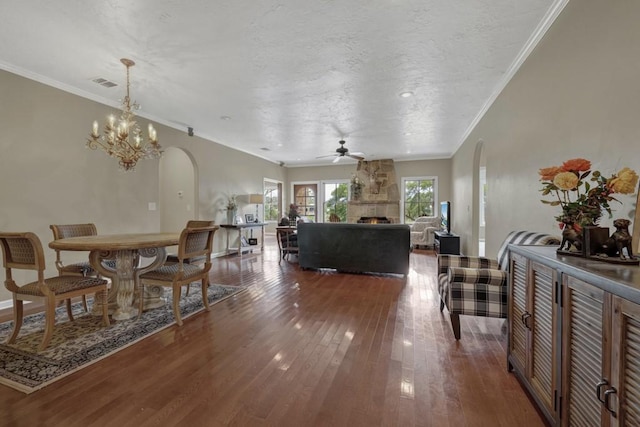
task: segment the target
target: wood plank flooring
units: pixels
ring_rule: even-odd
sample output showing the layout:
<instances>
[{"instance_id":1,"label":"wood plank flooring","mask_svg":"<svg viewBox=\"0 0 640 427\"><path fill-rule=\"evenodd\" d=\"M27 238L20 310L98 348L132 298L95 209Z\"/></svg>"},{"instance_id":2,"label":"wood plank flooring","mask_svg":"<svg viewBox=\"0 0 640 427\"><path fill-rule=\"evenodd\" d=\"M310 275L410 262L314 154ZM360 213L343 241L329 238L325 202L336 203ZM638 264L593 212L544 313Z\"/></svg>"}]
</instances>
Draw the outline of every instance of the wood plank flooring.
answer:
<instances>
[{"instance_id":1,"label":"wood plank flooring","mask_svg":"<svg viewBox=\"0 0 640 427\"><path fill-rule=\"evenodd\" d=\"M454 340L447 312L439 313L435 275L436 259L431 251L414 251L411 255L411 271L406 280L399 276L340 274L332 271L301 271L296 263L279 263L275 240L269 236L265 253L215 259L210 282L249 287L247 291L213 306L211 311L186 319L183 327L172 327L28 396L0 385L0 425L7 426L375 426L541 426L545 424L514 376L506 371L506 337L501 333L502 320L461 316L461 341Z\"/></svg>"}]
</instances>

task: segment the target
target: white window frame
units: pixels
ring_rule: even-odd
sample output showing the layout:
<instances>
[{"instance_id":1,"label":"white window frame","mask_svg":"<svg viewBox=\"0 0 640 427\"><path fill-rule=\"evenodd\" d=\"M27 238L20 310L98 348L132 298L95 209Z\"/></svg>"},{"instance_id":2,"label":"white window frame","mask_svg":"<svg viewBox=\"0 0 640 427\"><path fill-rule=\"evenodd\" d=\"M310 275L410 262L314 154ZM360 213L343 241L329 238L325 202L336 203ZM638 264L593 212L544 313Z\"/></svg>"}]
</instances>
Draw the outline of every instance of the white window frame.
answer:
<instances>
[{"instance_id":1,"label":"white window frame","mask_svg":"<svg viewBox=\"0 0 640 427\"><path fill-rule=\"evenodd\" d=\"M324 217L325 213L324 208L324 203L326 199L325 190L325 184L347 184L347 188L348 192L347 197L347 204L350 199L351 200L350 179L332 179L330 180L321 180L319 186L319 191L318 191L321 202L321 206L319 207L322 213L322 218L318 218L318 222L326 222L329 220Z\"/></svg>"},{"instance_id":2,"label":"white window frame","mask_svg":"<svg viewBox=\"0 0 640 427\"><path fill-rule=\"evenodd\" d=\"M402 177L401 180L402 187L401 188L400 214L401 222L405 224L405 205L406 183L407 181L428 180L432 180L434 183L434 207L433 205L434 217L439 216L438 211L439 202L438 187L438 176L414 176L412 177Z\"/></svg>"},{"instance_id":3,"label":"white window frame","mask_svg":"<svg viewBox=\"0 0 640 427\"><path fill-rule=\"evenodd\" d=\"M279 184L281 189L279 196L280 202L280 213L284 212L284 202L285 204L284 195L284 183L279 180L268 178L263 178L263 196L265 195L267 187L266 183L275 184L276 188ZM262 207L262 214L261 212L263 222L268 223L273 223L277 224L280 219L279 217L275 220L266 220L265 215L265 208L266 204L263 204ZM265 200L266 202L266 197Z\"/></svg>"}]
</instances>

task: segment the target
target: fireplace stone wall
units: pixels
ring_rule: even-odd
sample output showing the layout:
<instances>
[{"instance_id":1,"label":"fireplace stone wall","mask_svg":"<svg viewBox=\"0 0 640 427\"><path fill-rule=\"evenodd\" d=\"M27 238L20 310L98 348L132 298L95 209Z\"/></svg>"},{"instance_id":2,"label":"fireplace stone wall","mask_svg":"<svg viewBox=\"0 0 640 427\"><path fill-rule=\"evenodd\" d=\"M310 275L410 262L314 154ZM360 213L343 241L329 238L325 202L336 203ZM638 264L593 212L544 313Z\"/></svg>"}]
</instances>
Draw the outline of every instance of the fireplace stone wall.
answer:
<instances>
[{"instance_id":1,"label":"fireplace stone wall","mask_svg":"<svg viewBox=\"0 0 640 427\"><path fill-rule=\"evenodd\" d=\"M354 175L363 185L360 197L356 200L353 199L348 202L347 213L347 223L356 223L360 217L387 217L393 223L400 223L400 193L395 171L394 163L392 159L379 160L367 161L362 160L358 162L356 173Z\"/></svg>"}]
</instances>

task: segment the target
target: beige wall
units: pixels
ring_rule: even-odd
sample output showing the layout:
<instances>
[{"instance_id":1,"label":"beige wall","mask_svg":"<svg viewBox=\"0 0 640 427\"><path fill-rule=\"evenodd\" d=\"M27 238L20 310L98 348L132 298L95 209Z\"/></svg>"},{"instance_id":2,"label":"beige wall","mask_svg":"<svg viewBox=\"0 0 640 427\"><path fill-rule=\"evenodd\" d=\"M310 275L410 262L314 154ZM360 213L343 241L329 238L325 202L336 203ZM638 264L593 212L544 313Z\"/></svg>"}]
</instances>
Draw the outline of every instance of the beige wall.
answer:
<instances>
[{"instance_id":1,"label":"beige wall","mask_svg":"<svg viewBox=\"0 0 640 427\"><path fill-rule=\"evenodd\" d=\"M56 275L53 251L46 246L51 239L49 224L91 222L96 223L99 233L155 232L160 230L160 210L148 211L148 202L159 202L159 162L154 160L141 160L134 172L126 173L119 170L117 162L103 153L85 148L85 144L93 119L103 120L114 109L4 71L0 71L0 223L0 231L33 231L40 237L47 255L47 275ZM155 124L161 144L165 147L179 147L190 153L197 163L196 167L199 183L199 217L203 219L214 218L218 224L225 219L224 206L228 195L232 193L243 195L262 191L264 176L285 181L286 169L275 164L237 151L159 124ZM225 233L220 232L215 241L215 251L222 251ZM11 297L3 285L0 289L0 302ZM34 276L22 273L14 276L18 282ZM248 204L241 207L252 211ZM142 118L140 123L145 124L147 120Z\"/></svg>"},{"instance_id":2,"label":"beige wall","mask_svg":"<svg viewBox=\"0 0 640 427\"><path fill-rule=\"evenodd\" d=\"M574 0L569 3L543 39L455 155L452 164L454 204L457 212L468 207L471 199L473 158L476 144L481 140L485 143L488 188L487 221L487 255L494 255L508 231L518 229L534 230L560 234L553 218L560 209L542 205L538 175L539 168L557 165L570 158L583 157L591 160L595 168L608 175L626 166L640 172L640 152L637 148L640 137L640 26L637 21L640 14L640 2L621 0ZM453 230L462 235L462 250L470 254L472 215L453 215ZM614 217L633 218L630 213L635 203L634 197L622 196L623 204L613 204ZM611 221L607 219L601 225L610 226Z\"/></svg>"}]
</instances>

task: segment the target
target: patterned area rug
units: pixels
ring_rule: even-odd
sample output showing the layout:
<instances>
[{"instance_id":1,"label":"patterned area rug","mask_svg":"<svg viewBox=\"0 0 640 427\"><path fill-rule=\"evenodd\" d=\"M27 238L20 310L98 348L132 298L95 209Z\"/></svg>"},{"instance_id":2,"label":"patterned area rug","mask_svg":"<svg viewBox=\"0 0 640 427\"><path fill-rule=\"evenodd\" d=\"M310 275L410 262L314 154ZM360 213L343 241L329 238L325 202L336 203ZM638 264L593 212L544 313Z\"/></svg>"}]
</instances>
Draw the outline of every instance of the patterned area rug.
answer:
<instances>
[{"instance_id":1,"label":"patterned area rug","mask_svg":"<svg viewBox=\"0 0 640 427\"><path fill-rule=\"evenodd\" d=\"M144 312L139 320L113 321L108 328L102 326L101 317L84 313L81 303L73 304L74 322L69 322L65 307L59 307L56 312L56 323L51 343L43 352L37 352L37 348L42 339L44 327L44 313L26 316L16 342L10 345L5 343L12 330L13 320L0 324L0 383L26 393L31 393L78 370L129 346L161 330L175 324L171 306L171 290L165 293L168 302L164 306ZM183 319L204 309L199 284L193 283L188 297L182 296L180 306ZM209 285L208 295L210 304L215 304L246 289L242 287L217 285Z\"/></svg>"}]
</instances>

